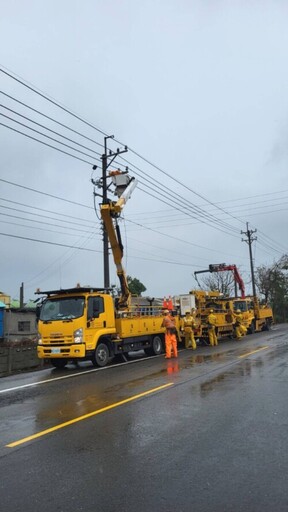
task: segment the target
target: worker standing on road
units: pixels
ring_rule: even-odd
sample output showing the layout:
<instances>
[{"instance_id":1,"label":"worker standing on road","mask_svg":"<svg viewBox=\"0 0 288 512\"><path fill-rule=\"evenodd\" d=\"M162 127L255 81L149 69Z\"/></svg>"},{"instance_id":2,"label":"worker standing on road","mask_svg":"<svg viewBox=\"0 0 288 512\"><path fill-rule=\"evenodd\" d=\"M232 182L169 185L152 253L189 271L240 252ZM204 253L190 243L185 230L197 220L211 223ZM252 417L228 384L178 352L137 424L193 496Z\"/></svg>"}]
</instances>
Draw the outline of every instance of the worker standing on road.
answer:
<instances>
[{"instance_id":1,"label":"worker standing on road","mask_svg":"<svg viewBox=\"0 0 288 512\"><path fill-rule=\"evenodd\" d=\"M237 309L235 313L233 313L233 316L235 320L235 331L236 339L238 340L242 339L240 338L245 335L247 331L245 326L243 324L243 316L240 309Z\"/></svg>"},{"instance_id":2,"label":"worker standing on road","mask_svg":"<svg viewBox=\"0 0 288 512\"><path fill-rule=\"evenodd\" d=\"M196 343L194 336L193 328L194 328L196 324L195 319L192 314L191 315L189 311L187 311L182 321L182 326L181 330L184 331L185 337L185 348L187 349L191 348L194 350L197 348Z\"/></svg>"},{"instance_id":3,"label":"worker standing on road","mask_svg":"<svg viewBox=\"0 0 288 512\"><path fill-rule=\"evenodd\" d=\"M208 327L208 331L209 341L211 346L216 346L218 345L218 341L215 328L217 319L214 313L214 310L212 309L211 308L209 314L207 318Z\"/></svg>"},{"instance_id":4,"label":"worker standing on road","mask_svg":"<svg viewBox=\"0 0 288 512\"><path fill-rule=\"evenodd\" d=\"M177 331L175 325L175 320L170 313L168 309L163 310L164 317L161 326L165 327L166 331L165 336L165 342L166 354L165 358L171 358L171 352L173 348L173 351L174 357L178 358L177 343L177 336L176 338Z\"/></svg>"}]
</instances>

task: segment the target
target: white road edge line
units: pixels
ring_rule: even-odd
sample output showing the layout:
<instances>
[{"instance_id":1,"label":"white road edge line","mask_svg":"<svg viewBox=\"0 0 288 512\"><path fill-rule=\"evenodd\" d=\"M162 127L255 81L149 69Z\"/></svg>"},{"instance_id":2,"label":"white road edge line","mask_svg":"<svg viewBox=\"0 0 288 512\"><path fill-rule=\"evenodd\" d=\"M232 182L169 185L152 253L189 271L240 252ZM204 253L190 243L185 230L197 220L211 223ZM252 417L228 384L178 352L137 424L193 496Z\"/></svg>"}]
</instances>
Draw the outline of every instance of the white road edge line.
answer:
<instances>
[{"instance_id":1,"label":"white road edge line","mask_svg":"<svg viewBox=\"0 0 288 512\"><path fill-rule=\"evenodd\" d=\"M0 394L2 394L23 389L49 383L74 377L77 377L96 372L103 370L108 370L112 368L123 366L129 364L141 362L153 359L154 358L164 356L164 354L159 355L137 360L129 361L108 366L101 368L101 367L86 371L54 378L32 383L26 384L19 386L4 389L0 390Z\"/></svg>"}]
</instances>

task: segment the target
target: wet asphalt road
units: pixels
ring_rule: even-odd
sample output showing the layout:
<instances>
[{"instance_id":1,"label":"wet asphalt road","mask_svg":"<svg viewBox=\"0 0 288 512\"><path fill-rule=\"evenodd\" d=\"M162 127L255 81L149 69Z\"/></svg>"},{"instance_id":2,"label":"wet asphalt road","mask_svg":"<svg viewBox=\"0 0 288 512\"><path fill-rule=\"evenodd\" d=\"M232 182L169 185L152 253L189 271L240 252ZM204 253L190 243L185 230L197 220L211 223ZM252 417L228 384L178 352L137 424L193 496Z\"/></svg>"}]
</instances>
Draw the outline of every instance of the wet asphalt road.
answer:
<instances>
[{"instance_id":1,"label":"wet asphalt road","mask_svg":"<svg viewBox=\"0 0 288 512\"><path fill-rule=\"evenodd\" d=\"M1 509L6 512L29 511L67 511L188 512L288 511L287 477L288 473L288 409L287 404L288 382L288 326L274 326L273 331L248 336L240 342L230 340L215 347L199 347L196 352L181 350L178 360L165 361L164 355L99 370L83 363L76 369L71 366L64 370L47 370L0 379L0 473Z\"/></svg>"}]
</instances>

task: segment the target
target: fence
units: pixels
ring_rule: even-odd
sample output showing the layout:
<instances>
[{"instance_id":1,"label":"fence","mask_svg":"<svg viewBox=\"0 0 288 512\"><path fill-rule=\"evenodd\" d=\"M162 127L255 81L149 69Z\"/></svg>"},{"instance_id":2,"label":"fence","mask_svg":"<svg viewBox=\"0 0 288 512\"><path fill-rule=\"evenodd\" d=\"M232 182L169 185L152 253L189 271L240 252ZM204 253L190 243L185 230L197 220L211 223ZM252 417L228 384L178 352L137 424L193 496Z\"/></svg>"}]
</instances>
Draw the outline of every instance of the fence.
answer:
<instances>
[{"instance_id":1,"label":"fence","mask_svg":"<svg viewBox=\"0 0 288 512\"><path fill-rule=\"evenodd\" d=\"M4 345L6 346L0 344L0 377L6 376L10 374L27 370L34 368L42 368L44 364L44 360L39 360L37 354L37 344L29 345L17 344L10 346Z\"/></svg>"}]
</instances>

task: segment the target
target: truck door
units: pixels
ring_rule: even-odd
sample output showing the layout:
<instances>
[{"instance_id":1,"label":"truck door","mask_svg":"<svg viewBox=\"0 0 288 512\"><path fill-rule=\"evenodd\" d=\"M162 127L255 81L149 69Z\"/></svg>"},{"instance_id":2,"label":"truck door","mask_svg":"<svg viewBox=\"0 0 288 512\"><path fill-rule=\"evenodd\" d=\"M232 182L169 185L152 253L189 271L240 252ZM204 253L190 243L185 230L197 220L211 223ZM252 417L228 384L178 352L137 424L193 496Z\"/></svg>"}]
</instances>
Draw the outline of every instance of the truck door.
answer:
<instances>
[{"instance_id":1,"label":"truck door","mask_svg":"<svg viewBox=\"0 0 288 512\"><path fill-rule=\"evenodd\" d=\"M105 329L106 327L106 316L104 308L104 302L103 297L98 296L94 297L88 297L87 318L87 323L86 338L87 342L91 341L93 340L93 336L96 330Z\"/></svg>"}]
</instances>

